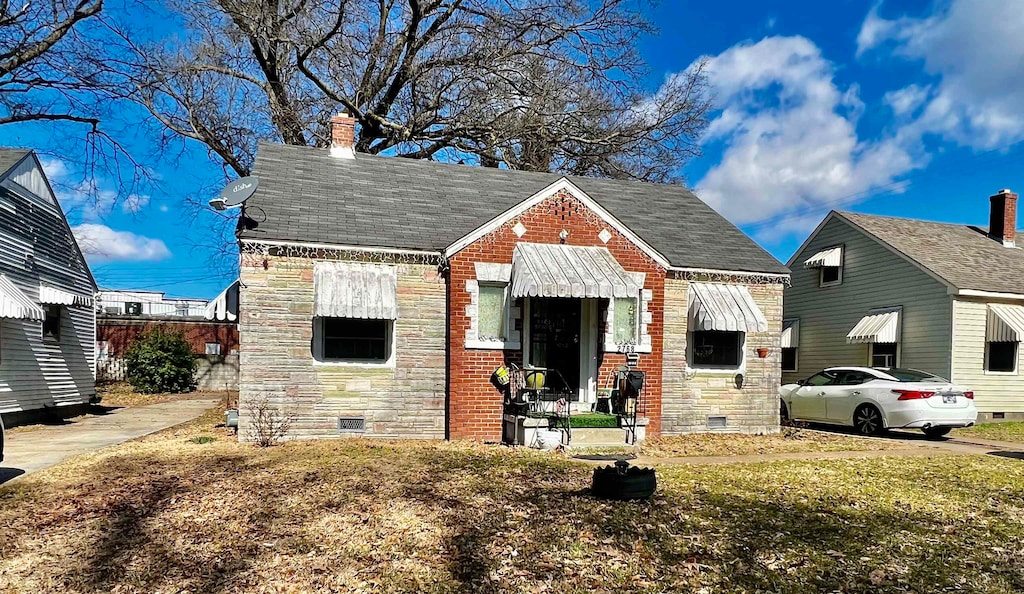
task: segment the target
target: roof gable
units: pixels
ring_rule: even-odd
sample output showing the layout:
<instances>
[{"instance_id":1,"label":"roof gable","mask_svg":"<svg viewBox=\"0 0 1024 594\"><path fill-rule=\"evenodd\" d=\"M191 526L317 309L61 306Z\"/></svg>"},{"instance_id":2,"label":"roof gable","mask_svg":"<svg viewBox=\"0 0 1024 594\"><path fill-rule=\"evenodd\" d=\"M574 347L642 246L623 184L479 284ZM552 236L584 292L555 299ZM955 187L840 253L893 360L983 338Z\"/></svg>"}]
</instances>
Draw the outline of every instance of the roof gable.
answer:
<instances>
[{"instance_id":1,"label":"roof gable","mask_svg":"<svg viewBox=\"0 0 1024 594\"><path fill-rule=\"evenodd\" d=\"M254 228L241 230L239 239L254 241L262 240L440 252L564 178L557 174L480 167L359 154L353 159L333 159L325 149L262 143L252 172L260 178L260 189L246 204L246 215L254 221ZM593 178L563 177L610 216L675 267L787 274L786 268L743 233L682 186Z\"/></svg>"},{"instance_id":2,"label":"roof gable","mask_svg":"<svg viewBox=\"0 0 1024 594\"><path fill-rule=\"evenodd\" d=\"M834 218L842 221L880 243L896 254L953 289L1024 295L1024 249L1008 248L988 236L987 230L977 226L943 223L902 218L833 211L790 260L790 265L800 265L796 260L808 243L827 221Z\"/></svg>"}]
</instances>

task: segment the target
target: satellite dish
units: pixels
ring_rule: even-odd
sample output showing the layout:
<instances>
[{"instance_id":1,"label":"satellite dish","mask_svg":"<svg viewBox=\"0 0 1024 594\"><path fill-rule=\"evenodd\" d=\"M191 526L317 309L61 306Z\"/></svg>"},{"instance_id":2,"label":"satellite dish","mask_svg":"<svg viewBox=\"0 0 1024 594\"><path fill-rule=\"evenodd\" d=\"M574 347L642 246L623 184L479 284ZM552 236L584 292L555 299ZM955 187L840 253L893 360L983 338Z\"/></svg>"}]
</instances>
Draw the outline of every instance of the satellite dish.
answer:
<instances>
[{"instance_id":1,"label":"satellite dish","mask_svg":"<svg viewBox=\"0 0 1024 594\"><path fill-rule=\"evenodd\" d=\"M240 178L230 183L221 191L219 196L213 199L209 202L210 206L218 210L223 210L240 206L257 191L259 183L258 178L251 176Z\"/></svg>"}]
</instances>

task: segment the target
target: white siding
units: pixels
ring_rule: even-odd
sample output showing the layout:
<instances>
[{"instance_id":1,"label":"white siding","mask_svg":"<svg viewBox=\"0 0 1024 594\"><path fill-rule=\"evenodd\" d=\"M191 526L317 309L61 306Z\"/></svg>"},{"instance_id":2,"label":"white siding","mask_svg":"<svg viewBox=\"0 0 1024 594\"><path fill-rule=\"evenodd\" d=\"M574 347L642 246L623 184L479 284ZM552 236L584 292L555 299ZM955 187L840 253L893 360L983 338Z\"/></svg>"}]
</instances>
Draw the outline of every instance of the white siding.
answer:
<instances>
[{"instance_id":1,"label":"white siding","mask_svg":"<svg viewBox=\"0 0 1024 594\"><path fill-rule=\"evenodd\" d=\"M39 321L0 319L0 414L85 403L95 394L94 379L95 314L92 308L63 308L60 342L44 342ZM24 161L33 165L33 171L19 166L18 177L39 191L46 191L46 196L34 196L28 189L7 180L0 189L6 207L0 215L0 270L30 298L37 302L40 282L79 295L94 295L95 288L61 212L42 179L34 158Z\"/></svg>"},{"instance_id":2,"label":"white siding","mask_svg":"<svg viewBox=\"0 0 1024 594\"><path fill-rule=\"evenodd\" d=\"M954 341L952 378L955 382L963 384L975 391L977 408L981 413L1002 412L1024 412L1024 377L1020 374L1024 368L1021 364L1024 348L1018 348L1017 371L1012 374L985 372L987 303L981 300L958 298L953 302L954 322L953 337Z\"/></svg>"},{"instance_id":3,"label":"white siding","mask_svg":"<svg viewBox=\"0 0 1024 594\"><path fill-rule=\"evenodd\" d=\"M949 377L952 298L948 294L946 286L839 218L832 218L797 256L792 267L792 286L784 292L784 318L800 320L798 371L784 373L783 381L791 382L829 366L869 364L869 344L847 344L846 335L864 315L874 308L901 306L900 364ZM818 287L818 269L805 269L802 262L821 250L838 245L845 245L842 285L827 287Z\"/></svg>"}]
</instances>

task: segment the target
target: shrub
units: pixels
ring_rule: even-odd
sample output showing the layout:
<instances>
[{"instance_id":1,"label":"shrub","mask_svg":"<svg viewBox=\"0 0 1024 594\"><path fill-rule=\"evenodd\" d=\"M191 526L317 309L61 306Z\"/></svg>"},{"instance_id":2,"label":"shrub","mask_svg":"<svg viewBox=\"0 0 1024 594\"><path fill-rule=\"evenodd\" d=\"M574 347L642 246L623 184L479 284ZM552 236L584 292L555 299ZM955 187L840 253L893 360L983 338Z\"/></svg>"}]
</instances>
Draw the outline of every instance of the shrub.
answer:
<instances>
[{"instance_id":1,"label":"shrub","mask_svg":"<svg viewBox=\"0 0 1024 594\"><path fill-rule=\"evenodd\" d=\"M141 336L128 350L125 356L127 380L136 391L147 394L168 392L173 393L191 392L196 386L195 373L196 363L189 344L181 333L168 332L155 327Z\"/></svg>"},{"instance_id":2,"label":"shrub","mask_svg":"<svg viewBox=\"0 0 1024 594\"><path fill-rule=\"evenodd\" d=\"M250 440L259 447L269 447L281 441L287 434L290 428L292 417L288 414L279 411L269 403L268 399L264 397L257 397L252 403L249 413L251 417L248 431Z\"/></svg>"}]
</instances>

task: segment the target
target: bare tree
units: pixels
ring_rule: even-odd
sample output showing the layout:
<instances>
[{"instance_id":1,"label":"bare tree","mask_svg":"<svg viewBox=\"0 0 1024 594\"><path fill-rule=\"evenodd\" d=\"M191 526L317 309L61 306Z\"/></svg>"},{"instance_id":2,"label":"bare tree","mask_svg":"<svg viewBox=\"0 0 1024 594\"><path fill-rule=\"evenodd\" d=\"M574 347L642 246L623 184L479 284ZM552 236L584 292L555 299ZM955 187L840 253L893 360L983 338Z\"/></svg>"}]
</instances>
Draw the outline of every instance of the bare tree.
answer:
<instances>
[{"instance_id":1,"label":"bare tree","mask_svg":"<svg viewBox=\"0 0 1024 594\"><path fill-rule=\"evenodd\" d=\"M84 88L78 66L68 58L76 53L70 46L74 44L75 30L82 22L100 15L104 0L0 0L0 125L30 121L71 121L89 124L95 129L99 123L99 119L87 114L88 107L81 94Z\"/></svg>"},{"instance_id":2,"label":"bare tree","mask_svg":"<svg viewBox=\"0 0 1024 594\"><path fill-rule=\"evenodd\" d=\"M324 146L329 141L328 118L341 109L354 115L358 122L357 151L394 154L406 157L460 159L491 166L660 181L677 181L681 165L700 152L697 140L706 125L709 108L703 64L666 79L657 93L643 93L646 67L635 48L640 37L651 30L635 0L166 0L174 18L180 20L185 30L172 41L140 39L129 23L106 20L120 47L95 65L105 70L101 82L107 92L142 105L172 134L201 142L229 169L242 176L250 171L259 140L274 140L290 144Z\"/></svg>"}]
</instances>

